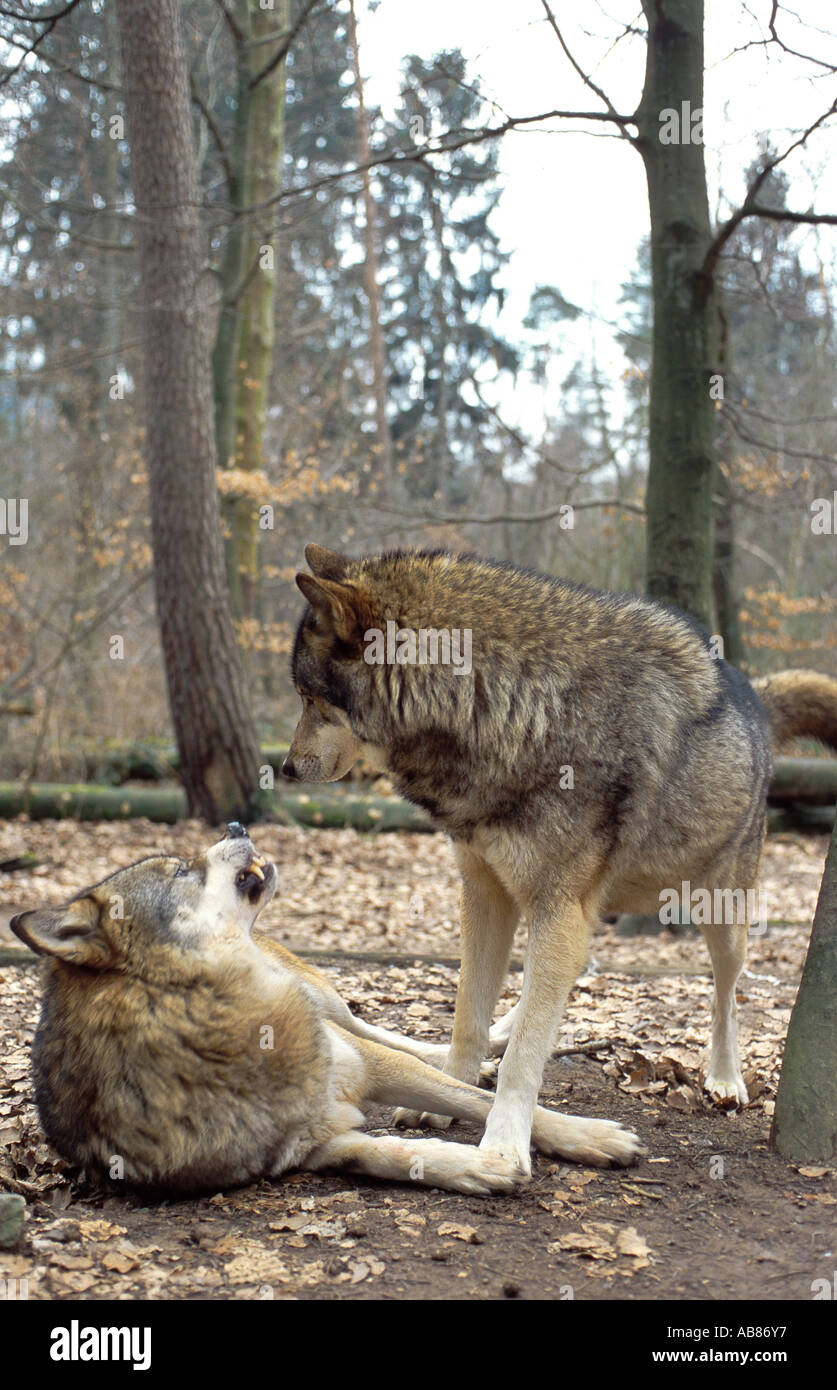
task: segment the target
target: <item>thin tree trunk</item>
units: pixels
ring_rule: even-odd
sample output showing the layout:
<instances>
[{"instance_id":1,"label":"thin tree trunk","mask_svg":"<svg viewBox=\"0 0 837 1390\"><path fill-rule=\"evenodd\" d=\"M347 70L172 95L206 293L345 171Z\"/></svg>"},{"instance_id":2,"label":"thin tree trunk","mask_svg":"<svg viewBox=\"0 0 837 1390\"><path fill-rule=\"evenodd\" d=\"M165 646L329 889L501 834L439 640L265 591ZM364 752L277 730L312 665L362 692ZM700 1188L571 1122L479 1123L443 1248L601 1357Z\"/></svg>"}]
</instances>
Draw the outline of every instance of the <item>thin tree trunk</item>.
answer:
<instances>
[{"instance_id":1,"label":"thin tree trunk","mask_svg":"<svg viewBox=\"0 0 837 1390\"><path fill-rule=\"evenodd\" d=\"M250 91L246 102L247 124L243 186L245 207L257 209L249 215L245 263L247 272L239 304L236 362L234 468L252 472L263 468L268 385L273 356L276 285L275 210L258 208L276 193L281 182L284 141L285 59ZM244 493L228 498L224 514L230 532L227 544L227 568L235 616L254 618L256 588L258 580L258 502ZM267 60L270 50L258 40L289 28L289 0L276 0L275 9L252 8L249 23L251 76L255 76Z\"/></svg>"},{"instance_id":2,"label":"thin tree trunk","mask_svg":"<svg viewBox=\"0 0 837 1390\"><path fill-rule=\"evenodd\" d=\"M369 310L370 348L376 423L376 444L385 497L392 501L393 467L392 441L387 414L387 375L385 345L381 323L381 305L379 285L379 263L376 239L377 210L371 187L370 171L367 166L370 160L369 123L361 74L354 0L350 0L346 18L349 41L352 51L353 70L358 104L358 163L362 170L364 213L364 286Z\"/></svg>"},{"instance_id":3,"label":"thin tree trunk","mask_svg":"<svg viewBox=\"0 0 837 1390\"><path fill-rule=\"evenodd\" d=\"M211 822L250 813L257 804L258 750L229 609L221 546L212 407L206 253L198 216L199 205L189 89L176 0L117 0L144 315L144 376L155 583L170 706L189 810Z\"/></svg>"},{"instance_id":4,"label":"thin tree trunk","mask_svg":"<svg viewBox=\"0 0 837 1390\"><path fill-rule=\"evenodd\" d=\"M216 445L219 465L224 468L234 466L235 441L236 351L238 338L239 304L247 268L248 224L241 211L245 205L244 183L250 98L249 80L250 72L248 55L243 42L236 45L236 81L235 114L230 149L231 177L228 188L232 220L225 245L221 268L221 306L217 325L213 359ZM236 0L235 13L238 29L246 36L248 29L248 0Z\"/></svg>"},{"instance_id":5,"label":"thin tree trunk","mask_svg":"<svg viewBox=\"0 0 837 1390\"><path fill-rule=\"evenodd\" d=\"M832 1163L837 1157L837 829L835 825L822 883L800 987L790 1020L778 1090L770 1142L786 1159Z\"/></svg>"},{"instance_id":6,"label":"thin tree trunk","mask_svg":"<svg viewBox=\"0 0 837 1390\"><path fill-rule=\"evenodd\" d=\"M651 258L654 305L653 350L650 391L649 471L647 495L647 589L651 596L674 603L711 627L711 535L715 418L709 378L718 368L719 324L712 280L700 273L711 239L703 144L698 122L703 108L703 0L642 0L648 26L647 64L644 89L637 115L640 148L646 168L651 220ZM660 136L672 128L667 112L676 112L680 123L679 143L667 143Z\"/></svg>"}]
</instances>

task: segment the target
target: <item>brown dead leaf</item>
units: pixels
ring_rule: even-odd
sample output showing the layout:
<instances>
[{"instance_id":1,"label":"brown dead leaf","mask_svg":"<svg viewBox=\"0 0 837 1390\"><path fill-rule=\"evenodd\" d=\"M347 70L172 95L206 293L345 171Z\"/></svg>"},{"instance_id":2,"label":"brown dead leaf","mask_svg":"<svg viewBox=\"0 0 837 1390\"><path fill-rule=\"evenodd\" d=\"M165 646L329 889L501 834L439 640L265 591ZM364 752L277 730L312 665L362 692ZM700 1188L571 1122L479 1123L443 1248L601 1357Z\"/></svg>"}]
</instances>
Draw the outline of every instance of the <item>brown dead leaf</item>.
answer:
<instances>
[{"instance_id":1,"label":"brown dead leaf","mask_svg":"<svg viewBox=\"0 0 837 1390\"><path fill-rule=\"evenodd\" d=\"M50 1255L50 1265L67 1270L79 1270L91 1268L93 1261L90 1256L81 1254L73 1254L67 1251L59 1250Z\"/></svg>"},{"instance_id":2,"label":"brown dead leaf","mask_svg":"<svg viewBox=\"0 0 837 1390\"><path fill-rule=\"evenodd\" d=\"M688 1112L702 1109L702 1103L696 1091L690 1085L680 1085L668 1092L666 1099L667 1106L682 1112Z\"/></svg>"},{"instance_id":3,"label":"brown dead leaf","mask_svg":"<svg viewBox=\"0 0 837 1390\"><path fill-rule=\"evenodd\" d=\"M607 1241L595 1235L582 1232L570 1232L563 1235L546 1247L551 1253L567 1253L576 1254L583 1258L608 1261L616 1259L616 1252Z\"/></svg>"},{"instance_id":4,"label":"brown dead leaf","mask_svg":"<svg viewBox=\"0 0 837 1390\"><path fill-rule=\"evenodd\" d=\"M118 1236L125 1236L126 1228L105 1219L95 1219L80 1220L78 1224L81 1235L85 1238L100 1241L109 1239Z\"/></svg>"},{"instance_id":5,"label":"brown dead leaf","mask_svg":"<svg viewBox=\"0 0 837 1390\"><path fill-rule=\"evenodd\" d=\"M361 1282L369 1276L377 1276L384 1272L385 1263L372 1256L367 1260L359 1261L350 1261L351 1278L349 1282L353 1285Z\"/></svg>"},{"instance_id":6,"label":"brown dead leaf","mask_svg":"<svg viewBox=\"0 0 837 1390\"><path fill-rule=\"evenodd\" d=\"M268 1229L274 1231L281 1232L286 1231L297 1232L310 1222L310 1217L306 1214L299 1213L268 1222Z\"/></svg>"},{"instance_id":7,"label":"brown dead leaf","mask_svg":"<svg viewBox=\"0 0 837 1390\"><path fill-rule=\"evenodd\" d=\"M620 1231L616 1237L615 1246L617 1253L641 1260L646 1264L648 1263L648 1256L652 1253L643 1237L637 1231L635 1227L630 1226Z\"/></svg>"},{"instance_id":8,"label":"brown dead leaf","mask_svg":"<svg viewBox=\"0 0 837 1390\"><path fill-rule=\"evenodd\" d=\"M126 1273L138 1267L139 1261L135 1256L121 1251L109 1251L102 1258L102 1263L105 1268L120 1273Z\"/></svg>"},{"instance_id":9,"label":"brown dead leaf","mask_svg":"<svg viewBox=\"0 0 837 1390\"><path fill-rule=\"evenodd\" d=\"M266 1250L255 1242L246 1242L243 1251L224 1266L224 1272L228 1280L234 1284L252 1283L261 1284L286 1283L290 1278L290 1272L277 1253L270 1250Z\"/></svg>"},{"instance_id":10,"label":"brown dead leaf","mask_svg":"<svg viewBox=\"0 0 837 1390\"><path fill-rule=\"evenodd\" d=\"M475 1227L469 1225L452 1222L441 1223L436 1232L440 1236L449 1236L469 1244L482 1244L483 1241Z\"/></svg>"}]
</instances>

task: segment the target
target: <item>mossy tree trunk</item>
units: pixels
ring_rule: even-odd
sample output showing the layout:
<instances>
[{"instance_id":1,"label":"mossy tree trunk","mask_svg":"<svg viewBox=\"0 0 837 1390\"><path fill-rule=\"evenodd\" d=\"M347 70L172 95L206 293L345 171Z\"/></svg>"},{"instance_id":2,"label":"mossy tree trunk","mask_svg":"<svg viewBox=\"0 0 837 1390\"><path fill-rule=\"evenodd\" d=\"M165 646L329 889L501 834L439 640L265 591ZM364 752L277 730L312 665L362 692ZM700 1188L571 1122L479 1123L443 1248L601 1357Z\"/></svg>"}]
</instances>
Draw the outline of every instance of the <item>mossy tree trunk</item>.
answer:
<instances>
[{"instance_id":1,"label":"mossy tree trunk","mask_svg":"<svg viewBox=\"0 0 837 1390\"><path fill-rule=\"evenodd\" d=\"M277 0L273 9L243 6L246 14L245 64L239 56L239 95L237 121L238 158L244 161L240 171L241 204L245 209L242 243L235 253L235 269L239 282L234 359L233 424L232 454L223 456L225 465L253 474L263 469L264 440L270 370L273 358L276 285L276 204L265 206L280 188L284 145L285 57L267 74L270 52L268 36L285 34L289 25L289 0ZM227 572L234 614L237 618L254 618L258 577L259 505L257 489L246 485L224 497L223 510L226 529ZM229 416L223 414L224 448L229 443Z\"/></svg>"},{"instance_id":2,"label":"mossy tree trunk","mask_svg":"<svg viewBox=\"0 0 837 1390\"><path fill-rule=\"evenodd\" d=\"M233 467L235 450L236 350L238 341L239 303L247 270L248 226L242 211L245 205L244 183L250 102L250 68L247 50L242 42L235 45L236 78L234 123L229 152L227 187L232 218L224 250L220 273L221 285L221 302L213 354L213 367L216 441L218 461L222 468ZM239 31L246 36L249 16L248 0L234 0L230 7Z\"/></svg>"}]
</instances>

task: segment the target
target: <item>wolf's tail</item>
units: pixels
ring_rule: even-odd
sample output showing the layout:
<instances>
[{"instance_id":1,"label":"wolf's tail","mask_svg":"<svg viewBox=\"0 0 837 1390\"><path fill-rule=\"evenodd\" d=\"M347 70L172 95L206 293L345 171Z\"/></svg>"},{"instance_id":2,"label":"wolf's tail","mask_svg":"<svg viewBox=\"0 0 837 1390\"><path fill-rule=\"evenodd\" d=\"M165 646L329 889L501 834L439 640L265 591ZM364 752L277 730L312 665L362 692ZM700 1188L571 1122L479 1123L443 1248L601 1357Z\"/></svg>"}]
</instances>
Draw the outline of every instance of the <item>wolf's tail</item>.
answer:
<instances>
[{"instance_id":1,"label":"wolf's tail","mask_svg":"<svg viewBox=\"0 0 837 1390\"><path fill-rule=\"evenodd\" d=\"M777 751L790 740L799 736L816 738L837 752L837 679L809 670L788 670L755 679L752 684L767 712L772 747Z\"/></svg>"}]
</instances>

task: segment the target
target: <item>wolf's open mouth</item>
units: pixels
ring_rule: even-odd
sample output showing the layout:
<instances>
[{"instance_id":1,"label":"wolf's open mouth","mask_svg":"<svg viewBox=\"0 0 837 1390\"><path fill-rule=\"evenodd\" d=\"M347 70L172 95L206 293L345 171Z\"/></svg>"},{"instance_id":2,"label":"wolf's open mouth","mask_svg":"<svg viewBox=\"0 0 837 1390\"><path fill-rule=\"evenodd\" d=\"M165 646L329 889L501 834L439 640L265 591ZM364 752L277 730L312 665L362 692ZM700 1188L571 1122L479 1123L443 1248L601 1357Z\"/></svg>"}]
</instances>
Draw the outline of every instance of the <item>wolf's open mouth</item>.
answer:
<instances>
[{"instance_id":1,"label":"wolf's open mouth","mask_svg":"<svg viewBox=\"0 0 837 1390\"><path fill-rule=\"evenodd\" d=\"M261 896L266 885L266 877L265 870L269 868L269 862L255 851L248 865L239 871L236 876L236 884L242 894L246 895L251 904L255 904Z\"/></svg>"}]
</instances>

